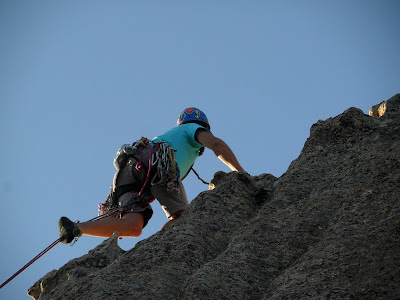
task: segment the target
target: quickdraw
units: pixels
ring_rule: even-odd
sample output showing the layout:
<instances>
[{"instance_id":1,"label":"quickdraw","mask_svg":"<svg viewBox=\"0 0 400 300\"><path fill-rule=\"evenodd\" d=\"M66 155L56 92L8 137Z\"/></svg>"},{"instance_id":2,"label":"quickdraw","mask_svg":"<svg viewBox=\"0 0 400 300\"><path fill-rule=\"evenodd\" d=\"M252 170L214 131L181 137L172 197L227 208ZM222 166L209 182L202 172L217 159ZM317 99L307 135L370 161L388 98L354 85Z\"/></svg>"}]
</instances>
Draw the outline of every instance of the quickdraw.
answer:
<instances>
[{"instance_id":1,"label":"quickdraw","mask_svg":"<svg viewBox=\"0 0 400 300\"><path fill-rule=\"evenodd\" d=\"M179 180L180 176L179 169L175 157L175 150L170 147L163 142L157 144L157 150L153 153L152 158L152 166L157 168L157 171L151 181L151 185L156 185L162 183L166 183L168 191L174 191L179 192Z\"/></svg>"}]
</instances>

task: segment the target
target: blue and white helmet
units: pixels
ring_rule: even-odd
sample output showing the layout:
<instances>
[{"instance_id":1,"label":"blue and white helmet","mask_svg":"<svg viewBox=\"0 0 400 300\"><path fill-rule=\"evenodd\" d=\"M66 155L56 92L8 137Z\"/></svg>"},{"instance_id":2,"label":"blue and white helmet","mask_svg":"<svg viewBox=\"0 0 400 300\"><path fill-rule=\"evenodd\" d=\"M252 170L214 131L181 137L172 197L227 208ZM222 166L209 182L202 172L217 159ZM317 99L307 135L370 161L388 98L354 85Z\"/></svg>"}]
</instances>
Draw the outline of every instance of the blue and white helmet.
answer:
<instances>
[{"instance_id":1,"label":"blue and white helmet","mask_svg":"<svg viewBox=\"0 0 400 300\"><path fill-rule=\"evenodd\" d=\"M194 107L189 107L191 108L186 108L180 115L177 121L177 126L187 123L197 123L209 129L210 127L207 117L204 112L201 111L201 110Z\"/></svg>"}]
</instances>

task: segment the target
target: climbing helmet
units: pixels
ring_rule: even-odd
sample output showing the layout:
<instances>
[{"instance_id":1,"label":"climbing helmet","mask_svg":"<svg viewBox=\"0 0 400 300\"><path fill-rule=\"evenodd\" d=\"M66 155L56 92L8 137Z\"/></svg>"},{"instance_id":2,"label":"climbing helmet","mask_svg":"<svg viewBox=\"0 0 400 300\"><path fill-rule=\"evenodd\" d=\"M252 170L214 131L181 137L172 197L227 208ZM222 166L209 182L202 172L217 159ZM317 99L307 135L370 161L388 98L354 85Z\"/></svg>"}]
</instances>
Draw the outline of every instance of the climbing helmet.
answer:
<instances>
[{"instance_id":1,"label":"climbing helmet","mask_svg":"<svg viewBox=\"0 0 400 300\"><path fill-rule=\"evenodd\" d=\"M191 108L186 108L179 116L179 117L177 121L177 126L187 123L197 123L209 129L210 129L210 125L208 121L207 117L204 112L203 113L200 109L193 107L189 107Z\"/></svg>"}]
</instances>

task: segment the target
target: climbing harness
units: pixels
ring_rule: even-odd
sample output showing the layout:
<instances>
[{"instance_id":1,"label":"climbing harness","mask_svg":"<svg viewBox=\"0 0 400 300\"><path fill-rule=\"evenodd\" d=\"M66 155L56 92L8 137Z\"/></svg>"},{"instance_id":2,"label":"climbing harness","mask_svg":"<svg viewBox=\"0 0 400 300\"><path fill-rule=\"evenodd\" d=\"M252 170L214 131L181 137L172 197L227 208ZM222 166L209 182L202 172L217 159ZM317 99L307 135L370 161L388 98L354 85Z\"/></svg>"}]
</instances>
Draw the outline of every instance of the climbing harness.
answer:
<instances>
[{"instance_id":1,"label":"climbing harness","mask_svg":"<svg viewBox=\"0 0 400 300\"><path fill-rule=\"evenodd\" d=\"M114 165L117 171L115 184L118 180L119 173L127 163L130 157L134 157L139 160L134 168L139 171L145 168L142 161L142 151L148 147L149 151L149 159L147 176L143 185L137 184L130 184L112 187L110 193L107 197L104 203L99 203L99 215L102 215L106 212L118 207L118 199L124 194L130 192L138 192L135 201L136 204L142 207L146 206L155 200L151 193L151 186L161 184L166 184L168 191L172 191L179 192L179 181L180 175L178 165L175 158L175 150L164 142L154 143L148 139L143 137L131 145L127 144L122 145L119 149L114 160Z\"/></svg>"}]
</instances>

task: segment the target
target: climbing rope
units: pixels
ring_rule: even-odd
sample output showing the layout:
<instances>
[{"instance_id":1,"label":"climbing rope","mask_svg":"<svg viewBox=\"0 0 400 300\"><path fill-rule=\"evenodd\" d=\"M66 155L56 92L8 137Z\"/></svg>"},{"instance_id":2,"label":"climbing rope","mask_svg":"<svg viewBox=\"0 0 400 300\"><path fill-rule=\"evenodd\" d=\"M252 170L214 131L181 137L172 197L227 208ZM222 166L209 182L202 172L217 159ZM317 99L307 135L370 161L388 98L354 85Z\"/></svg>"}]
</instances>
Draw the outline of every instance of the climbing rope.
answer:
<instances>
[{"instance_id":1,"label":"climbing rope","mask_svg":"<svg viewBox=\"0 0 400 300\"><path fill-rule=\"evenodd\" d=\"M206 180L203 180L193 168L190 169L193 171L200 181L203 181L201 182L207 185L211 184L210 183L205 181Z\"/></svg>"},{"instance_id":2,"label":"climbing rope","mask_svg":"<svg viewBox=\"0 0 400 300\"><path fill-rule=\"evenodd\" d=\"M62 240L63 240L63 237L61 237L48 246L48 247L41 252L25 265L13 275L3 283L1 284L0 289L2 288L15 278L17 276L21 273L46 253L55 246Z\"/></svg>"}]
</instances>

